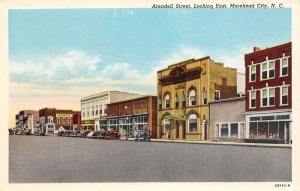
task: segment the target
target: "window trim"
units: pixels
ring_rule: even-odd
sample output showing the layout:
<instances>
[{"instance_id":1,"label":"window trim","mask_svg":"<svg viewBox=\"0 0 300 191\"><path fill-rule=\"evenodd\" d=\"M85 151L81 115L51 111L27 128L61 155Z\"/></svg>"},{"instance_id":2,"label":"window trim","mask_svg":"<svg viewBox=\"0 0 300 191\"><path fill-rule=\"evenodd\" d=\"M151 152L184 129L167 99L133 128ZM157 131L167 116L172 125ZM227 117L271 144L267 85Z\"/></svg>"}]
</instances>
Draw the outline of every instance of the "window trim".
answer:
<instances>
[{"instance_id":1,"label":"window trim","mask_svg":"<svg viewBox=\"0 0 300 191\"><path fill-rule=\"evenodd\" d=\"M164 97L164 103L165 109L170 109L171 108L171 104L170 100L171 98L169 97L171 97L169 93L167 93ZM168 102L169 106L168 108L167 106L167 100L169 103ZM168 96L168 100L167 98Z\"/></svg>"},{"instance_id":2,"label":"window trim","mask_svg":"<svg viewBox=\"0 0 300 191\"><path fill-rule=\"evenodd\" d=\"M280 106L287 106L289 103L289 85L282 85L280 88ZM287 88L287 96L286 94L287 98L287 103L286 104L282 104L283 90L284 87Z\"/></svg>"},{"instance_id":3,"label":"window trim","mask_svg":"<svg viewBox=\"0 0 300 191\"><path fill-rule=\"evenodd\" d=\"M249 67L249 82L255 82L256 80L256 75L257 77L256 72L256 65L251 65ZM255 79L253 80L251 80L252 73L253 74L255 74ZM252 71L252 66L254 67L254 71Z\"/></svg>"},{"instance_id":4,"label":"window trim","mask_svg":"<svg viewBox=\"0 0 300 191\"><path fill-rule=\"evenodd\" d=\"M285 57L280 58L280 76L278 77L285 77L289 75L289 70L288 72L289 64L289 59L288 58L290 57L286 56L283 56ZM283 59L287 59L287 74L286 75L282 75L282 68L283 70L282 63Z\"/></svg>"},{"instance_id":5,"label":"window trim","mask_svg":"<svg viewBox=\"0 0 300 191\"><path fill-rule=\"evenodd\" d=\"M261 81L273 79L275 78L276 70L275 72L276 66L275 68L276 64L276 59L272 59L274 60L267 60L261 63L260 64L260 79ZM274 76L270 78L269 76L270 72L269 74L270 70L270 63L273 62L274 64ZM267 78L263 79L263 71L264 73L263 69L263 65L266 63L267 65L267 71L266 69L267 73Z\"/></svg>"},{"instance_id":6,"label":"window trim","mask_svg":"<svg viewBox=\"0 0 300 191\"><path fill-rule=\"evenodd\" d=\"M218 134L217 138L236 138L241 139L241 124L244 124L244 129L245 127L245 122L238 122L234 121L232 122L221 122L215 123L215 128L218 124L219 128L218 130ZM231 124L238 124L238 136L236 137L232 137L231 134ZM227 124L228 128L228 136L226 137L222 137L221 134L221 128L223 124Z\"/></svg>"},{"instance_id":7,"label":"window trim","mask_svg":"<svg viewBox=\"0 0 300 191\"><path fill-rule=\"evenodd\" d=\"M196 94L196 90L195 89L191 89L188 94L189 106L196 106L197 102L196 99L197 101ZM195 101L194 99L195 103L196 104L192 104L191 97L195 97ZM190 94L194 93L194 96Z\"/></svg>"},{"instance_id":8,"label":"window trim","mask_svg":"<svg viewBox=\"0 0 300 191\"><path fill-rule=\"evenodd\" d=\"M216 100L220 100L221 98L221 94L220 90L215 90L215 95L214 99ZM215 96L218 95L218 97ZM217 98L219 99L216 99Z\"/></svg>"},{"instance_id":9,"label":"window trim","mask_svg":"<svg viewBox=\"0 0 300 191\"><path fill-rule=\"evenodd\" d=\"M197 115L193 113L188 116L188 121L187 119L188 123L188 133L197 133L198 131L198 122ZM191 132L190 129L190 119L196 120L196 131ZM195 118L191 118L191 116L195 116Z\"/></svg>"},{"instance_id":10,"label":"window trim","mask_svg":"<svg viewBox=\"0 0 300 191\"><path fill-rule=\"evenodd\" d=\"M274 87L265 87L267 88L262 88L260 91L260 107L266 108L267 107L273 107L277 104L275 104L275 100L276 88ZM270 100L270 89L274 89L274 104L272 105L271 106L269 102ZM263 104L263 97L264 99L263 94L263 90L267 90L267 104L265 107Z\"/></svg>"},{"instance_id":11,"label":"window trim","mask_svg":"<svg viewBox=\"0 0 300 191\"><path fill-rule=\"evenodd\" d=\"M256 108L256 104L257 106L256 101L257 99L256 90L250 90L249 93L249 109L253 109ZM251 104L252 102L252 97L251 93L254 92L255 98L255 105L253 108Z\"/></svg>"}]
</instances>

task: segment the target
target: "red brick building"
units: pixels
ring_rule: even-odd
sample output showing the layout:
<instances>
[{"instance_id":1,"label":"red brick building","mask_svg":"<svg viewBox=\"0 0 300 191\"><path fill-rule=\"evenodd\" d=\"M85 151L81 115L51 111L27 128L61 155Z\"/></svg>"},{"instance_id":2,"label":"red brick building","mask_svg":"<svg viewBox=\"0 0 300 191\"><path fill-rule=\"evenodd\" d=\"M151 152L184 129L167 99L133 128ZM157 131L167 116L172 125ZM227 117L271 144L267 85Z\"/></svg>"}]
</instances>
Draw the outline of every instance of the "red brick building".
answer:
<instances>
[{"instance_id":1,"label":"red brick building","mask_svg":"<svg viewBox=\"0 0 300 191\"><path fill-rule=\"evenodd\" d=\"M261 50L255 46L253 53L245 54L246 80L246 106L245 110L246 124L246 135L247 141L258 141L265 140L273 142L283 142L288 143L291 139L291 132L292 96L292 43L290 42Z\"/></svg>"},{"instance_id":2,"label":"red brick building","mask_svg":"<svg viewBox=\"0 0 300 191\"><path fill-rule=\"evenodd\" d=\"M16 122L16 127L21 128L28 128L28 115L31 114L35 114L35 115L39 112L32 110L23 110L18 112L20 113L15 116Z\"/></svg>"},{"instance_id":3,"label":"red brick building","mask_svg":"<svg viewBox=\"0 0 300 191\"><path fill-rule=\"evenodd\" d=\"M79 129L80 127L80 117L78 117L78 115L80 116L80 112L78 111L68 110L64 110L53 108L45 108L39 110L40 125L46 133L47 134L52 134L57 133L58 129L62 127L67 130L79 130L78 127L78 122L79 124Z\"/></svg>"},{"instance_id":4,"label":"red brick building","mask_svg":"<svg viewBox=\"0 0 300 191\"><path fill-rule=\"evenodd\" d=\"M117 130L123 135L127 133L132 136L135 130L143 130L145 129L150 130L152 138L156 138L157 114L157 96L146 96L142 97L125 101L108 104L107 109L107 125L108 129L112 129Z\"/></svg>"}]
</instances>

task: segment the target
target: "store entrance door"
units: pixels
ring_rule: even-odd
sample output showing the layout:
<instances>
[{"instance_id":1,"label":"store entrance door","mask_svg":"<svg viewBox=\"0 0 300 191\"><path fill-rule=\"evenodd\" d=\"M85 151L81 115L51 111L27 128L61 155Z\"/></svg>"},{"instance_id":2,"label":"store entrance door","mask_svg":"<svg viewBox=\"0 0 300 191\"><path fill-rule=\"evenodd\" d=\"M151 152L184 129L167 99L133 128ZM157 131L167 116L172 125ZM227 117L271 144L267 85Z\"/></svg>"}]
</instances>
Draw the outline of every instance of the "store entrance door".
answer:
<instances>
[{"instance_id":1,"label":"store entrance door","mask_svg":"<svg viewBox=\"0 0 300 191\"><path fill-rule=\"evenodd\" d=\"M180 122L176 121L176 139L179 139L179 123Z\"/></svg>"}]
</instances>

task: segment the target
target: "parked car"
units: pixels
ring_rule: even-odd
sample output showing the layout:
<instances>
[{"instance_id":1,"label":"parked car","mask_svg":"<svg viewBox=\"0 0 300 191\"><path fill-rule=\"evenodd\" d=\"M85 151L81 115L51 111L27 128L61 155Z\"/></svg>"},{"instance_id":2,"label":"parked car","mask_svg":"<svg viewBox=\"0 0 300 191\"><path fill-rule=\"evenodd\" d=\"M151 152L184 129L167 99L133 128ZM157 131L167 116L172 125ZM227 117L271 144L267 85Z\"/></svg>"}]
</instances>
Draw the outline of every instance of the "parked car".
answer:
<instances>
[{"instance_id":1,"label":"parked car","mask_svg":"<svg viewBox=\"0 0 300 191\"><path fill-rule=\"evenodd\" d=\"M139 130L136 135L135 137L135 141L142 141L146 142L147 141L149 142L151 138L150 135L150 133L146 130Z\"/></svg>"},{"instance_id":2,"label":"parked car","mask_svg":"<svg viewBox=\"0 0 300 191\"><path fill-rule=\"evenodd\" d=\"M104 137L106 139L119 139L120 137L120 133L118 131L114 130L108 130L110 131L106 131Z\"/></svg>"}]
</instances>

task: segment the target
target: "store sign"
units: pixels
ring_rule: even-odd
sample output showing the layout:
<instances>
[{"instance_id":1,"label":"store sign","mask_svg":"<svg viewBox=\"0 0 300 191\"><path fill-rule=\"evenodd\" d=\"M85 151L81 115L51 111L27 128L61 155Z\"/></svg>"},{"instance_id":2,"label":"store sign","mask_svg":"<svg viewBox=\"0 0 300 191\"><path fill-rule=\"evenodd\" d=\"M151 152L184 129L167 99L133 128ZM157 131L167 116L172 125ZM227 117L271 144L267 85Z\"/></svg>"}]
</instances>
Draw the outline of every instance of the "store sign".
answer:
<instances>
[{"instance_id":1,"label":"store sign","mask_svg":"<svg viewBox=\"0 0 300 191\"><path fill-rule=\"evenodd\" d=\"M59 118L72 118L72 114L56 114L56 117Z\"/></svg>"},{"instance_id":2,"label":"store sign","mask_svg":"<svg viewBox=\"0 0 300 191\"><path fill-rule=\"evenodd\" d=\"M143 113L147 113L147 109L141 109L139 110L135 110L134 113L137 114Z\"/></svg>"},{"instance_id":3,"label":"store sign","mask_svg":"<svg viewBox=\"0 0 300 191\"><path fill-rule=\"evenodd\" d=\"M181 84L176 84L175 87L176 91L178 89L184 89L185 88L185 84L183 83Z\"/></svg>"},{"instance_id":4,"label":"store sign","mask_svg":"<svg viewBox=\"0 0 300 191\"><path fill-rule=\"evenodd\" d=\"M87 121L82 121L81 124L94 124L96 122L93 120L85 120Z\"/></svg>"}]
</instances>

